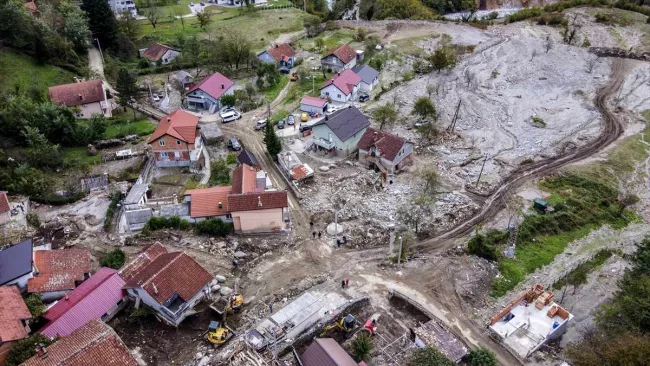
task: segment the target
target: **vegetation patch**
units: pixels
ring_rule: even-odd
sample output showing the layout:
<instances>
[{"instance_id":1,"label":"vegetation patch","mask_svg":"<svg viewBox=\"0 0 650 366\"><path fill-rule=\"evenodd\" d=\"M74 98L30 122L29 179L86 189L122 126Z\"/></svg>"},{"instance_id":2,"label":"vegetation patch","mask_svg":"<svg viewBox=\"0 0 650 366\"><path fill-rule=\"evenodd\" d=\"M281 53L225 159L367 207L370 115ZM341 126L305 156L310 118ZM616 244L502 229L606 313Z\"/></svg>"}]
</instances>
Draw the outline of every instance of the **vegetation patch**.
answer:
<instances>
[{"instance_id":1,"label":"vegetation patch","mask_svg":"<svg viewBox=\"0 0 650 366\"><path fill-rule=\"evenodd\" d=\"M124 264L126 260L126 255L121 249L117 248L103 256L99 264L104 267L109 267L116 270L121 268Z\"/></svg>"},{"instance_id":2,"label":"vegetation patch","mask_svg":"<svg viewBox=\"0 0 650 366\"><path fill-rule=\"evenodd\" d=\"M0 49L0 82L0 92L14 92L18 91L40 96L45 97L49 86L73 82L73 73L58 67L39 63L31 57L8 48Z\"/></svg>"},{"instance_id":3,"label":"vegetation patch","mask_svg":"<svg viewBox=\"0 0 650 366\"><path fill-rule=\"evenodd\" d=\"M541 117L537 116L533 116L531 117L532 123L532 125L539 128L544 128L547 126L546 123Z\"/></svg>"},{"instance_id":4,"label":"vegetation patch","mask_svg":"<svg viewBox=\"0 0 650 366\"><path fill-rule=\"evenodd\" d=\"M114 119L109 121L109 124L106 129L104 137L107 139L120 138L130 135L146 136L154 132L157 126L146 120L133 121L121 119Z\"/></svg>"},{"instance_id":5,"label":"vegetation patch","mask_svg":"<svg viewBox=\"0 0 650 366\"><path fill-rule=\"evenodd\" d=\"M233 229L233 225L229 223L224 222L217 218L214 218L202 221L201 221L196 224L196 232L199 234L213 236L218 236L223 237L231 233Z\"/></svg>"},{"instance_id":6,"label":"vegetation patch","mask_svg":"<svg viewBox=\"0 0 650 366\"><path fill-rule=\"evenodd\" d=\"M124 198L123 194L120 190L111 195L111 200L107 209L107 210L103 226L105 231L109 230L119 202Z\"/></svg>"},{"instance_id":7,"label":"vegetation patch","mask_svg":"<svg viewBox=\"0 0 650 366\"><path fill-rule=\"evenodd\" d=\"M610 250L606 249L600 251L592 258L586 262L580 265L551 286L557 290L565 286L572 285L575 289L578 285L587 283L587 275L604 264L614 253Z\"/></svg>"}]
</instances>

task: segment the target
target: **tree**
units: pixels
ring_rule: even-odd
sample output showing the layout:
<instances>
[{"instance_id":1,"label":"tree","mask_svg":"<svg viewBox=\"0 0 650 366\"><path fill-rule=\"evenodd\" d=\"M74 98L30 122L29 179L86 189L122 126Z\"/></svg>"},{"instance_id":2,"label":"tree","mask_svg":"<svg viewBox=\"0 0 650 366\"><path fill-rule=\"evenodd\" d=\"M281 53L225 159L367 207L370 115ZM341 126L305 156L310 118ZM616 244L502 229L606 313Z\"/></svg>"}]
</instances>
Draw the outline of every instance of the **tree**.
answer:
<instances>
[{"instance_id":1,"label":"tree","mask_svg":"<svg viewBox=\"0 0 650 366\"><path fill-rule=\"evenodd\" d=\"M210 183L214 185L222 186L227 185L231 183L230 169L225 159L217 159L212 161L210 166L211 170L210 179Z\"/></svg>"},{"instance_id":2,"label":"tree","mask_svg":"<svg viewBox=\"0 0 650 366\"><path fill-rule=\"evenodd\" d=\"M17 342L10 350L5 361L5 366L17 366L19 365L36 354L37 346L41 344L45 346L50 346L53 342L50 338L46 337L39 333L35 333L27 338Z\"/></svg>"},{"instance_id":3,"label":"tree","mask_svg":"<svg viewBox=\"0 0 650 366\"><path fill-rule=\"evenodd\" d=\"M424 219L431 215L431 202L430 198L424 195L415 198L411 201L398 208L397 213L398 220L402 222L408 226L413 228L416 235L419 231L420 225Z\"/></svg>"},{"instance_id":4,"label":"tree","mask_svg":"<svg viewBox=\"0 0 650 366\"><path fill-rule=\"evenodd\" d=\"M498 364L494 353L486 348L482 347L477 349L471 350L468 355L468 360L469 366L497 366Z\"/></svg>"},{"instance_id":5,"label":"tree","mask_svg":"<svg viewBox=\"0 0 650 366\"><path fill-rule=\"evenodd\" d=\"M92 34L89 28L87 20L84 13L77 7L68 2L61 2L57 9L63 16L63 24L60 31L61 35L72 43L76 51L80 52L84 52L87 50Z\"/></svg>"},{"instance_id":6,"label":"tree","mask_svg":"<svg viewBox=\"0 0 650 366\"><path fill-rule=\"evenodd\" d=\"M119 105L123 106L126 111L126 107L137 100L141 94L141 90L137 87L136 82L137 81L133 74L124 68L121 68L118 73L118 77L116 83L116 90L118 94L117 100ZM136 117L135 109L133 110L134 116L134 121Z\"/></svg>"},{"instance_id":7,"label":"tree","mask_svg":"<svg viewBox=\"0 0 650 366\"><path fill-rule=\"evenodd\" d=\"M217 218L213 218L196 223L196 232L199 234L224 237L231 233L233 229L233 225L225 222Z\"/></svg>"},{"instance_id":8,"label":"tree","mask_svg":"<svg viewBox=\"0 0 650 366\"><path fill-rule=\"evenodd\" d=\"M230 107L234 106L236 102L236 98L235 95L223 95L220 99L222 104L225 106L229 106Z\"/></svg>"},{"instance_id":9,"label":"tree","mask_svg":"<svg viewBox=\"0 0 650 366\"><path fill-rule=\"evenodd\" d=\"M196 75L198 75L201 71L199 65L204 63L204 57L203 46L201 42L196 35L194 35L183 41L182 47L182 57L187 61L194 67L197 68Z\"/></svg>"},{"instance_id":10,"label":"tree","mask_svg":"<svg viewBox=\"0 0 650 366\"><path fill-rule=\"evenodd\" d=\"M184 30L184 19L185 21L184 15L183 17L185 11L181 8L176 7L175 6L174 11L175 18L180 20L182 26L183 32Z\"/></svg>"},{"instance_id":11,"label":"tree","mask_svg":"<svg viewBox=\"0 0 650 366\"><path fill-rule=\"evenodd\" d=\"M267 150L270 155L273 159L277 161L277 156L282 150L282 142L276 134L272 123L267 123L265 130L265 135L263 140L266 145Z\"/></svg>"},{"instance_id":12,"label":"tree","mask_svg":"<svg viewBox=\"0 0 650 366\"><path fill-rule=\"evenodd\" d=\"M29 146L28 153L28 160L31 166L39 167L56 168L62 164L63 160L60 154L59 145L56 145L49 142L45 135L41 133L37 127L25 126L23 132Z\"/></svg>"},{"instance_id":13,"label":"tree","mask_svg":"<svg viewBox=\"0 0 650 366\"><path fill-rule=\"evenodd\" d=\"M108 125L106 118L100 114L94 114L88 121L86 128L82 129L84 137L83 141L87 143L94 142L103 139Z\"/></svg>"},{"instance_id":14,"label":"tree","mask_svg":"<svg viewBox=\"0 0 650 366\"><path fill-rule=\"evenodd\" d=\"M440 179L438 174L433 167L429 168L424 168L419 172L419 176L423 179L424 183L423 189L423 193L427 195L431 195L435 194L440 184Z\"/></svg>"},{"instance_id":15,"label":"tree","mask_svg":"<svg viewBox=\"0 0 650 366\"><path fill-rule=\"evenodd\" d=\"M441 352L434 348L429 346L425 348L419 349L414 352L408 364L410 366L453 366L456 364L444 356Z\"/></svg>"},{"instance_id":16,"label":"tree","mask_svg":"<svg viewBox=\"0 0 650 366\"><path fill-rule=\"evenodd\" d=\"M273 87L279 83L281 76L275 64L271 63L261 63L257 70L257 80L256 82L258 89L268 89Z\"/></svg>"},{"instance_id":17,"label":"tree","mask_svg":"<svg viewBox=\"0 0 650 366\"><path fill-rule=\"evenodd\" d=\"M454 53L451 49L444 47L437 49L431 57L430 55L430 61L436 71L440 73L441 70L454 67L456 63L456 57Z\"/></svg>"},{"instance_id":18,"label":"tree","mask_svg":"<svg viewBox=\"0 0 650 366\"><path fill-rule=\"evenodd\" d=\"M371 351L373 347L372 340L369 335L361 334L354 338L351 345L352 347L352 353L355 358L358 362L366 360L369 358Z\"/></svg>"},{"instance_id":19,"label":"tree","mask_svg":"<svg viewBox=\"0 0 650 366\"><path fill-rule=\"evenodd\" d=\"M433 11L425 6L418 0L376 0L375 7L374 17L379 20L389 18L402 19L421 20L434 19L436 15Z\"/></svg>"},{"instance_id":20,"label":"tree","mask_svg":"<svg viewBox=\"0 0 650 366\"><path fill-rule=\"evenodd\" d=\"M315 41L315 45L316 49L320 51L321 50L325 47L325 43L323 39L321 38L317 38Z\"/></svg>"},{"instance_id":21,"label":"tree","mask_svg":"<svg viewBox=\"0 0 650 366\"><path fill-rule=\"evenodd\" d=\"M251 44L247 37L245 37L240 31L230 31L224 38L222 42L220 52L224 58L225 63L231 66L234 65L234 69L238 69L240 65L247 62L251 54Z\"/></svg>"},{"instance_id":22,"label":"tree","mask_svg":"<svg viewBox=\"0 0 650 366\"><path fill-rule=\"evenodd\" d=\"M501 231L494 229L488 231L485 235L478 233L469 239L467 250L469 253L491 261L498 261L498 256L497 245L502 245L507 241L508 233L504 231Z\"/></svg>"},{"instance_id":23,"label":"tree","mask_svg":"<svg viewBox=\"0 0 650 366\"><path fill-rule=\"evenodd\" d=\"M109 267L117 270L121 268L124 264L126 260L126 255L121 249L117 248L103 256L99 264L104 267Z\"/></svg>"},{"instance_id":24,"label":"tree","mask_svg":"<svg viewBox=\"0 0 650 366\"><path fill-rule=\"evenodd\" d=\"M113 54L117 57L124 60L130 60L134 58L137 53L137 50L135 45L126 33L119 31L117 37L113 51ZM145 60L143 57L141 60Z\"/></svg>"},{"instance_id":25,"label":"tree","mask_svg":"<svg viewBox=\"0 0 650 366\"><path fill-rule=\"evenodd\" d=\"M125 11L120 14L119 20L118 18L117 22L119 31L123 32L130 40L135 40L139 39L142 31L141 24L129 11Z\"/></svg>"},{"instance_id":26,"label":"tree","mask_svg":"<svg viewBox=\"0 0 650 366\"><path fill-rule=\"evenodd\" d=\"M393 125L397 119L397 112L393 104L388 103L376 108L371 112L372 117L379 125L380 131L385 127Z\"/></svg>"},{"instance_id":27,"label":"tree","mask_svg":"<svg viewBox=\"0 0 650 366\"><path fill-rule=\"evenodd\" d=\"M33 318L37 318L41 316L44 312L46 307L43 302L39 293L32 293L25 299L25 303L27 306Z\"/></svg>"},{"instance_id":28,"label":"tree","mask_svg":"<svg viewBox=\"0 0 650 366\"><path fill-rule=\"evenodd\" d=\"M316 17L306 17L303 22L306 32L307 37L314 37L321 33L324 29L324 27L322 26L320 18Z\"/></svg>"},{"instance_id":29,"label":"tree","mask_svg":"<svg viewBox=\"0 0 650 366\"><path fill-rule=\"evenodd\" d=\"M427 119L436 120L437 113L435 107L429 98L425 97L420 97L422 98L417 99L413 107L412 114L418 116L422 119Z\"/></svg>"},{"instance_id":30,"label":"tree","mask_svg":"<svg viewBox=\"0 0 650 366\"><path fill-rule=\"evenodd\" d=\"M107 49L113 46L117 36L117 21L115 15L108 2L104 0L82 0L81 9L85 12L88 19L88 23L93 36L99 40L102 48Z\"/></svg>"},{"instance_id":31,"label":"tree","mask_svg":"<svg viewBox=\"0 0 650 366\"><path fill-rule=\"evenodd\" d=\"M148 0L147 3L147 7L145 11L145 16L149 21L155 31L157 23L159 22L161 15L159 8L154 4L152 0Z\"/></svg>"},{"instance_id":32,"label":"tree","mask_svg":"<svg viewBox=\"0 0 650 366\"><path fill-rule=\"evenodd\" d=\"M635 334L631 332L625 332L621 334L608 334L600 330L588 330L584 336L582 341L568 345L566 352L567 357L573 366L614 365L637 366L643 366L647 365L650 358L650 336L646 335Z\"/></svg>"},{"instance_id":33,"label":"tree","mask_svg":"<svg viewBox=\"0 0 650 366\"><path fill-rule=\"evenodd\" d=\"M210 24L211 20L211 12L201 11L196 14L196 18L199 24L200 29L203 30Z\"/></svg>"}]
</instances>

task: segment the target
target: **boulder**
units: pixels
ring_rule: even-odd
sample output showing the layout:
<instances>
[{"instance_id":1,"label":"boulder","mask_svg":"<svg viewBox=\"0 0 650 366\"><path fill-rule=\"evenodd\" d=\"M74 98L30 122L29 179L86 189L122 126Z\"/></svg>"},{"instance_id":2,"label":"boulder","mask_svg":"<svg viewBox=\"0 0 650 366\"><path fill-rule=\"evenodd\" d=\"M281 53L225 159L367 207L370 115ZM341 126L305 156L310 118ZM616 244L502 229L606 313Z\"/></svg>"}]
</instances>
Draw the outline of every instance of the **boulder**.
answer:
<instances>
[{"instance_id":1,"label":"boulder","mask_svg":"<svg viewBox=\"0 0 650 366\"><path fill-rule=\"evenodd\" d=\"M321 166L317 169L319 169L319 171L324 172L326 172L330 170L331 169L327 166Z\"/></svg>"},{"instance_id":2,"label":"boulder","mask_svg":"<svg viewBox=\"0 0 650 366\"><path fill-rule=\"evenodd\" d=\"M226 281L226 277L222 275L216 275L215 277L216 281L219 281L217 282L222 283Z\"/></svg>"},{"instance_id":3,"label":"boulder","mask_svg":"<svg viewBox=\"0 0 650 366\"><path fill-rule=\"evenodd\" d=\"M87 152L89 156L93 156L97 155L97 149L92 144L88 144L87 148Z\"/></svg>"},{"instance_id":4,"label":"boulder","mask_svg":"<svg viewBox=\"0 0 650 366\"><path fill-rule=\"evenodd\" d=\"M204 356L199 362L197 365L198 366L204 366L208 365L210 358L209 356Z\"/></svg>"},{"instance_id":5,"label":"boulder","mask_svg":"<svg viewBox=\"0 0 650 366\"><path fill-rule=\"evenodd\" d=\"M224 286L222 286L219 291L222 296L228 296L234 291L231 288Z\"/></svg>"},{"instance_id":6,"label":"boulder","mask_svg":"<svg viewBox=\"0 0 650 366\"><path fill-rule=\"evenodd\" d=\"M215 292L220 291L221 286L217 284L216 285L212 285L211 287L211 291L217 293Z\"/></svg>"},{"instance_id":7,"label":"boulder","mask_svg":"<svg viewBox=\"0 0 650 366\"><path fill-rule=\"evenodd\" d=\"M331 223L327 226L326 230L328 234L328 235L332 236L337 235L343 233L344 230L342 225L341 224Z\"/></svg>"},{"instance_id":8,"label":"boulder","mask_svg":"<svg viewBox=\"0 0 650 366\"><path fill-rule=\"evenodd\" d=\"M238 251L234 253L234 256L237 258L244 258L248 255L247 254L241 251Z\"/></svg>"}]
</instances>

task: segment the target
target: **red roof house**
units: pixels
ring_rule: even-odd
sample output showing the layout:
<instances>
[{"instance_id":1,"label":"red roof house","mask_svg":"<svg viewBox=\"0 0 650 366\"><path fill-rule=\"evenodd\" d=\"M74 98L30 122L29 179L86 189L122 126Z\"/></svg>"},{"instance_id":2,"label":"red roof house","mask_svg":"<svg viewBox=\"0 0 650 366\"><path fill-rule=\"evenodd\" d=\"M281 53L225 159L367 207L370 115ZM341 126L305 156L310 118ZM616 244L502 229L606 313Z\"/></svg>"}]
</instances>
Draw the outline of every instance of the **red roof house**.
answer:
<instances>
[{"instance_id":1,"label":"red roof house","mask_svg":"<svg viewBox=\"0 0 650 366\"><path fill-rule=\"evenodd\" d=\"M50 99L55 105L70 107L78 107L76 114L77 118L89 118L95 114L101 114L107 117L111 117L112 106L108 103L102 80L91 80L54 86L49 88L49 93Z\"/></svg>"},{"instance_id":2,"label":"red roof house","mask_svg":"<svg viewBox=\"0 0 650 366\"><path fill-rule=\"evenodd\" d=\"M234 95L234 83L222 74L217 72L202 80L201 82L189 91L186 100L189 108L201 111L207 110L213 112L221 108L220 98L224 95Z\"/></svg>"},{"instance_id":3,"label":"red roof house","mask_svg":"<svg viewBox=\"0 0 650 366\"><path fill-rule=\"evenodd\" d=\"M322 67L326 69L330 69L333 71L340 71L344 69L350 69L356 65L357 55L356 51L346 44L344 44L336 49L327 53L321 60Z\"/></svg>"},{"instance_id":4,"label":"red roof house","mask_svg":"<svg viewBox=\"0 0 650 366\"><path fill-rule=\"evenodd\" d=\"M317 338L305 351L300 358L302 365L307 366L359 366L350 355L332 338Z\"/></svg>"},{"instance_id":5,"label":"red roof house","mask_svg":"<svg viewBox=\"0 0 650 366\"><path fill-rule=\"evenodd\" d=\"M409 161L413 148L412 143L403 138L384 131L372 128L368 128L357 144L359 151L359 161L370 167L375 167L386 170L391 173L393 173L404 165L404 163Z\"/></svg>"},{"instance_id":6,"label":"red roof house","mask_svg":"<svg viewBox=\"0 0 650 366\"><path fill-rule=\"evenodd\" d=\"M186 190L185 194L190 205L190 216L193 218L200 218L225 216L229 214L228 205L228 196L232 190L232 186L224 186L222 187L213 187L202 189Z\"/></svg>"},{"instance_id":7,"label":"red roof house","mask_svg":"<svg viewBox=\"0 0 650 366\"><path fill-rule=\"evenodd\" d=\"M5 223L10 220L11 216L11 209L6 192L0 192L0 224Z\"/></svg>"},{"instance_id":8,"label":"red roof house","mask_svg":"<svg viewBox=\"0 0 650 366\"><path fill-rule=\"evenodd\" d=\"M277 63L280 67L284 66L290 68L292 67L295 59L294 58L296 54L295 50L287 43L281 43L283 44L278 44L271 48L258 54L258 59L262 62L273 63Z\"/></svg>"},{"instance_id":9,"label":"red roof house","mask_svg":"<svg viewBox=\"0 0 650 366\"><path fill-rule=\"evenodd\" d=\"M177 326L187 316L193 313L193 308L200 300L209 295L209 285L214 277L193 259L184 253L178 252L169 253L159 244L154 244L142 252L120 272L126 283L124 287L130 296L136 298L136 304L140 300L158 312L158 316L169 324ZM141 256L145 256L146 260L142 260Z\"/></svg>"},{"instance_id":10,"label":"red roof house","mask_svg":"<svg viewBox=\"0 0 650 366\"><path fill-rule=\"evenodd\" d=\"M308 96L303 96L300 102L300 110L306 112L310 112L317 113L321 114L325 112L327 108L327 101L326 99Z\"/></svg>"},{"instance_id":11,"label":"red roof house","mask_svg":"<svg viewBox=\"0 0 650 366\"><path fill-rule=\"evenodd\" d=\"M320 89L320 97L326 99L328 98L334 101L343 103L352 99L359 89L362 80L361 77L349 69L345 69L331 79L326 81Z\"/></svg>"},{"instance_id":12,"label":"red roof house","mask_svg":"<svg viewBox=\"0 0 650 366\"><path fill-rule=\"evenodd\" d=\"M169 63L181 54L179 51L169 46L163 44L157 43L153 43L147 48L141 51L140 56L154 63L159 63L164 65Z\"/></svg>"},{"instance_id":13,"label":"red roof house","mask_svg":"<svg viewBox=\"0 0 650 366\"><path fill-rule=\"evenodd\" d=\"M122 288L125 282L115 269L104 267L67 295L48 310L44 317L48 322L39 332L44 335L51 338L58 336L66 336L94 319L108 320L119 310L126 297L126 293Z\"/></svg>"},{"instance_id":14,"label":"red roof house","mask_svg":"<svg viewBox=\"0 0 650 366\"><path fill-rule=\"evenodd\" d=\"M28 293L39 293L45 302L52 301L62 298L67 293L71 291L79 284L89 277L91 269L91 255L89 250L85 249L64 249L60 250L43 250L35 251L33 255L35 268L34 277L28 280Z\"/></svg>"},{"instance_id":15,"label":"red roof house","mask_svg":"<svg viewBox=\"0 0 650 366\"><path fill-rule=\"evenodd\" d=\"M68 335L62 337L49 346L39 349L36 355L21 364L23 366L120 366L138 366L137 362L126 346L112 328L99 320L95 319Z\"/></svg>"},{"instance_id":16,"label":"red roof house","mask_svg":"<svg viewBox=\"0 0 650 366\"><path fill-rule=\"evenodd\" d=\"M29 329L26 322L33 317L25 304L17 286L0 286L0 365L3 364L6 357L9 351L15 342L28 337Z\"/></svg>"},{"instance_id":17,"label":"red roof house","mask_svg":"<svg viewBox=\"0 0 650 366\"><path fill-rule=\"evenodd\" d=\"M155 161L157 166L161 167L178 166L189 166L194 162L198 161L201 155L203 146L198 126L199 118L191 113L179 109L160 119L158 126L148 141L148 144L152 146Z\"/></svg>"}]
</instances>

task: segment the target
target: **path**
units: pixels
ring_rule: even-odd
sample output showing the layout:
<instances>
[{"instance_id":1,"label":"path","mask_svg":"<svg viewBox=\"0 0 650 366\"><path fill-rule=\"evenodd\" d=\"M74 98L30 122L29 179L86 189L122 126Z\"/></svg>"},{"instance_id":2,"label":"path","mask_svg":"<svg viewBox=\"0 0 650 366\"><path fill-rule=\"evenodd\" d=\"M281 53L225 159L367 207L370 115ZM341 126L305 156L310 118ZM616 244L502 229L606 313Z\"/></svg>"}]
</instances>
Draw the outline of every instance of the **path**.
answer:
<instances>
[{"instance_id":1,"label":"path","mask_svg":"<svg viewBox=\"0 0 650 366\"><path fill-rule=\"evenodd\" d=\"M202 150L203 155L205 160L204 167L202 171L203 176L200 181L200 184L207 184L209 181L211 174L211 163L209 154L208 150L206 146L204 146Z\"/></svg>"}]
</instances>

